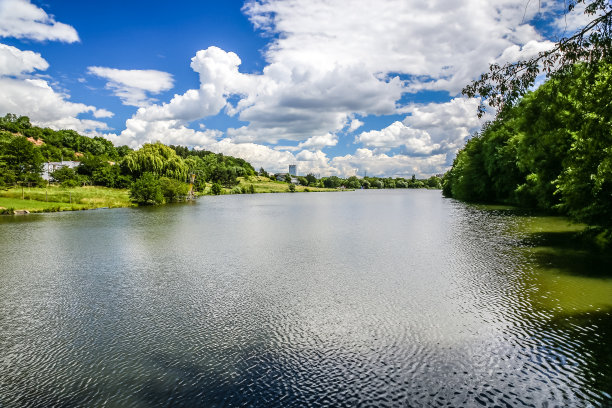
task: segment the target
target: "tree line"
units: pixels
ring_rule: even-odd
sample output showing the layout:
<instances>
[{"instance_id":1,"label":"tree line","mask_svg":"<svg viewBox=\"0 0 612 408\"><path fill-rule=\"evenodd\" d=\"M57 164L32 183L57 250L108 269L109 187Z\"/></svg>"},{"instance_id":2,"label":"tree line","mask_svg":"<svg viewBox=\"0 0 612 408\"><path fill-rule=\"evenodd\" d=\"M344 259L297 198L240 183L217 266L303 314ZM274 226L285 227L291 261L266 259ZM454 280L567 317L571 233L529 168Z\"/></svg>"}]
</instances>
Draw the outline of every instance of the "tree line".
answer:
<instances>
[{"instance_id":1,"label":"tree line","mask_svg":"<svg viewBox=\"0 0 612 408\"><path fill-rule=\"evenodd\" d=\"M353 176L346 178L341 178L337 176L322 177L318 179L311 173L303 177L304 176L297 177L299 184L305 186L328 188L367 189L381 189L410 188L424 188L441 189L441 178L436 176L432 176L426 179L417 179L414 174L411 178L373 177L366 177L360 178ZM291 180L284 180L289 182Z\"/></svg>"},{"instance_id":2,"label":"tree line","mask_svg":"<svg viewBox=\"0 0 612 408\"><path fill-rule=\"evenodd\" d=\"M198 151L181 146L165 146L161 142L145 144L137 151L125 146L114 146L112 142L100 137L86 137L73 130L55 130L33 126L27 116L19 116L10 113L0 118L0 189L20 184L35 186L45 186L47 182L40 176L44 162L79 161L80 165L74 168L63 167L51 173L52 180L66 187L90 185L117 188L132 188L134 201L144 204L174 201L186 195L191 175L195 174L194 191L203 191L207 182L227 187L238 185L238 177L247 177L256 173L253 167L244 160L207 151ZM144 194L148 189L137 189L144 184L153 185L152 192Z\"/></svg>"},{"instance_id":3,"label":"tree line","mask_svg":"<svg viewBox=\"0 0 612 408\"><path fill-rule=\"evenodd\" d=\"M528 93L513 106L504 108L496 120L484 126L480 133L474 135L458 153L452 167L444 177L443 195L466 201L490 203L503 203L552 211L569 216L575 220L604 228L602 239L611 239L612 225L612 63L602 60L595 63L581 63L566 67L558 72L536 90Z\"/></svg>"}]
</instances>

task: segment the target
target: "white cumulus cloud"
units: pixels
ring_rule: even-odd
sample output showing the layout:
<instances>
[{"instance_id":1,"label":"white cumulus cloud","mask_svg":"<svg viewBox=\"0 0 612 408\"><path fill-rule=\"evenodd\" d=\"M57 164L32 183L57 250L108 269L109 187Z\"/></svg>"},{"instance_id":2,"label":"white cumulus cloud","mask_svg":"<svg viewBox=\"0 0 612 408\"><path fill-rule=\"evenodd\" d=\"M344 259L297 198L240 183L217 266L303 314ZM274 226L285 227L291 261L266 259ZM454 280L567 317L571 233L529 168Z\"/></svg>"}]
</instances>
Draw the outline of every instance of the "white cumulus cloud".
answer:
<instances>
[{"instance_id":1,"label":"white cumulus cloud","mask_svg":"<svg viewBox=\"0 0 612 408\"><path fill-rule=\"evenodd\" d=\"M112 90L114 94L120 98L125 105L138 106L148 105L154 101L148 94L156 94L171 89L174 83L172 75L168 73L156 70L124 70L112 68L95 66L92 66L87 68L89 73L108 80L106 87Z\"/></svg>"},{"instance_id":2,"label":"white cumulus cloud","mask_svg":"<svg viewBox=\"0 0 612 408\"><path fill-rule=\"evenodd\" d=\"M265 52L266 65L260 73L248 74L240 72L241 59L235 53L212 46L197 52L191 61L191 67L200 77L199 87L174 96L170 101L141 107L127 123L120 137L135 146L150 139L206 141L204 148L230 151L267 163L295 159L323 174L347 174L357 169L401 175L441 173L465 141L483 122L476 117L477 100L455 97L460 90L493 62L528 57L551 46L530 22L535 15L547 10L547 2L468 0L463 1L433 0L425 3L420 0L248 0L243 9L255 27L270 35L271 41ZM330 159L321 150L339 143L339 137L362 127L370 116L406 114L405 119L358 135L354 140L360 145L355 153ZM187 134L191 122L221 113L240 119L246 125L229 129L223 134ZM403 96L425 90L439 90L448 94L449 102L405 105Z\"/></svg>"},{"instance_id":3,"label":"white cumulus cloud","mask_svg":"<svg viewBox=\"0 0 612 408\"><path fill-rule=\"evenodd\" d=\"M38 53L30 51L22 51L15 47L3 44L0 43L0 76L17 76L26 73L30 73L39 70L46 70L49 66L48 62Z\"/></svg>"},{"instance_id":4,"label":"white cumulus cloud","mask_svg":"<svg viewBox=\"0 0 612 408\"><path fill-rule=\"evenodd\" d=\"M44 10L38 7L27 0L2 0L0 3L0 37L5 37L24 38L39 41L49 40L66 42L70 43L79 41L79 37L75 29L69 25L55 21L53 17L48 15Z\"/></svg>"},{"instance_id":5,"label":"white cumulus cloud","mask_svg":"<svg viewBox=\"0 0 612 408\"><path fill-rule=\"evenodd\" d=\"M47 81L34 75L36 71L45 71L49 65L45 59L39 54L31 51L23 51L11 46L0 44L0 115L11 113L28 116L34 124L55 129L74 129L85 134L93 134L108 128L106 123L97 120L78 118L83 114L90 114L96 119L110 117L114 114L107 110L84 104L71 102L67 94L55 91Z\"/></svg>"}]
</instances>

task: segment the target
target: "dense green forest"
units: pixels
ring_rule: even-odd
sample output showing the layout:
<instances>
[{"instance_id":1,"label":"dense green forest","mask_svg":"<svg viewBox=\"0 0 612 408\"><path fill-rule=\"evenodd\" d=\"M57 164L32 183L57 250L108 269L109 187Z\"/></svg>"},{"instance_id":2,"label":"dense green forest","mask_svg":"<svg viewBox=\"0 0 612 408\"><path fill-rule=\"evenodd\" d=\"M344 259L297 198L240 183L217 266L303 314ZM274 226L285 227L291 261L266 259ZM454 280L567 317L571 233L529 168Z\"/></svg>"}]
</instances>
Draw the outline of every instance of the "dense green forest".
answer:
<instances>
[{"instance_id":1,"label":"dense green forest","mask_svg":"<svg viewBox=\"0 0 612 408\"><path fill-rule=\"evenodd\" d=\"M570 216L575 220L607 229L608 239L612 228L612 64L605 62L573 65L558 73L536 90L527 94L517 103L501 112L496 120L484 126L480 133L471 138L457 156L450 171L444 176L443 195L471 202L502 203L551 211Z\"/></svg>"}]
</instances>

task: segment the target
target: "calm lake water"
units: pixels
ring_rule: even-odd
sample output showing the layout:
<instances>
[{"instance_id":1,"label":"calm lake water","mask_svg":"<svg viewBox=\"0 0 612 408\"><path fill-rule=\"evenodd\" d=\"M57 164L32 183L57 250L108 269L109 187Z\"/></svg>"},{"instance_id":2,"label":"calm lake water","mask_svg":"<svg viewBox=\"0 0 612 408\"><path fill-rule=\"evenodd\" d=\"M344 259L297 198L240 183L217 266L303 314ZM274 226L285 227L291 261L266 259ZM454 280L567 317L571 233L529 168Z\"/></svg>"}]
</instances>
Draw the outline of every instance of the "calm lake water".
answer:
<instances>
[{"instance_id":1,"label":"calm lake water","mask_svg":"<svg viewBox=\"0 0 612 408\"><path fill-rule=\"evenodd\" d=\"M561 218L520 215L507 210L476 207L442 198L439 191L384 190L335 193L273 194L203 197L195 203L143 209L122 209L0 217L0 407L62 407L235 406L280 407L431 406L576 407L612 405L612 264L603 256L595 256L567 242L576 227Z\"/></svg>"}]
</instances>

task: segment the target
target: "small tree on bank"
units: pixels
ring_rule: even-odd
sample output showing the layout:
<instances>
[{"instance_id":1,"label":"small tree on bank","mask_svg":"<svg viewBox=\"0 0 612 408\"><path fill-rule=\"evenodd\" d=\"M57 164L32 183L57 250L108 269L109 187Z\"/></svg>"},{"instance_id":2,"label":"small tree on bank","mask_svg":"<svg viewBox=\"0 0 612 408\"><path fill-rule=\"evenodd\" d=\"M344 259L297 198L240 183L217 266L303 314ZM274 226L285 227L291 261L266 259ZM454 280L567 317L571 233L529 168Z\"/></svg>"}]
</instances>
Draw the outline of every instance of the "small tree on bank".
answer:
<instances>
[{"instance_id":1,"label":"small tree on bank","mask_svg":"<svg viewBox=\"0 0 612 408\"><path fill-rule=\"evenodd\" d=\"M130 189L130 193L129 193L131 201L139 205L156 205L164 203L164 197L162 193L161 183L157 177L152 173L146 172L137 180L133 183Z\"/></svg>"},{"instance_id":2,"label":"small tree on bank","mask_svg":"<svg viewBox=\"0 0 612 408\"><path fill-rule=\"evenodd\" d=\"M220 195L222 192L222 186L218 183L213 183L211 187L211 193L214 195Z\"/></svg>"}]
</instances>

